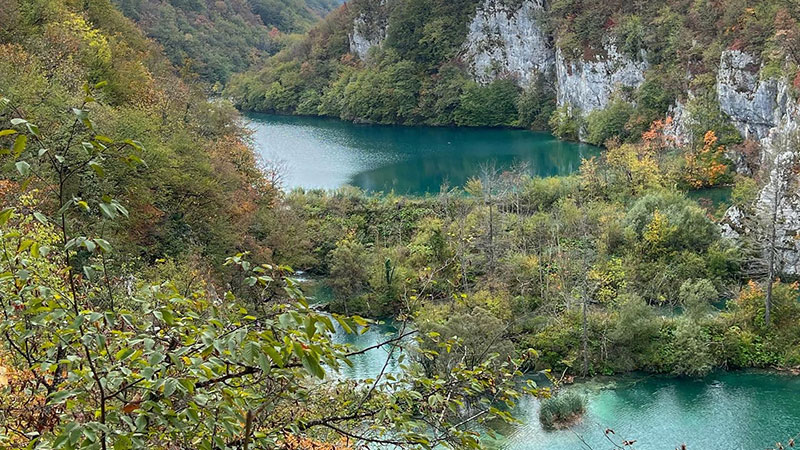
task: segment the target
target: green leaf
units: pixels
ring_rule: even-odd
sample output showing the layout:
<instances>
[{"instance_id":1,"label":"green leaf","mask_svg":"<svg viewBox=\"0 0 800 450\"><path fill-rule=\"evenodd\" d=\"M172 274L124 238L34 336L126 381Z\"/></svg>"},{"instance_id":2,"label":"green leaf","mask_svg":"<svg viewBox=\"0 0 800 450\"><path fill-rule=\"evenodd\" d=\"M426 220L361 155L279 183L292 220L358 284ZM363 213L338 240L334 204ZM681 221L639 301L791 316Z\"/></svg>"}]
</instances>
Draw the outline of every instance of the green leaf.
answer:
<instances>
[{"instance_id":1,"label":"green leaf","mask_svg":"<svg viewBox=\"0 0 800 450\"><path fill-rule=\"evenodd\" d=\"M269 360L264 353L260 353L258 356L258 364L261 369L264 373L269 373L270 369L271 369L271 365Z\"/></svg>"},{"instance_id":2,"label":"green leaf","mask_svg":"<svg viewBox=\"0 0 800 450\"><path fill-rule=\"evenodd\" d=\"M26 123L26 127L31 134L35 136L39 136L39 129L37 125L30 123Z\"/></svg>"},{"instance_id":3,"label":"green leaf","mask_svg":"<svg viewBox=\"0 0 800 450\"><path fill-rule=\"evenodd\" d=\"M102 178L105 176L105 172L102 166L98 163L94 161L92 161L88 163L89 167L96 173L98 177Z\"/></svg>"},{"instance_id":4,"label":"green leaf","mask_svg":"<svg viewBox=\"0 0 800 450\"><path fill-rule=\"evenodd\" d=\"M48 225L48 220L46 216L38 211L33 213L35 219L39 222L44 225Z\"/></svg>"},{"instance_id":5,"label":"green leaf","mask_svg":"<svg viewBox=\"0 0 800 450\"><path fill-rule=\"evenodd\" d=\"M278 351L276 351L274 347L270 345L263 345L263 349L267 354L276 366L283 367L283 359Z\"/></svg>"},{"instance_id":6,"label":"green leaf","mask_svg":"<svg viewBox=\"0 0 800 450\"><path fill-rule=\"evenodd\" d=\"M91 253L93 253L96 247L96 245L93 241L86 239L83 243L83 245L86 249L88 251Z\"/></svg>"},{"instance_id":7,"label":"green leaf","mask_svg":"<svg viewBox=\"0 0 800 450\"><path fill-rule=\"evenodd\" d=\"M154 366L160 364L165 358L164 354L159 352L155 352L150 355L148 359L148 363L152 366Z\"/></svg>"},{"instance_id":8,"label":"green leaf","mask_svg":"<svg viewBox=\"0 0 800 450\"><path fill-rule=\"evenodd\" d=\"M171 311L167 309L162 309L161 312L163 320L169 325L171 326L175 324L175 320L173 315Z\"/></svg>"},{"instance_id":9,"label":"green leaf","mask_svg":"<svg viewBox=\"0 0 800 450\"><path fill-rule=\"evenodd\" d=\"M15 165L16 169L21 176L28 176L30 172L30 164L25 161L18 161Z\"/></svg>"},{"instance_id":10,"label":"green leaf","mask_svg":"<svg viewBox=\"0 0 800 450\"><path fill-rule=\"evenodd\" d=\"M12 135L17 133L17 131L12 129L3 129L5 130L0 130L0 137L5 136Z\"/></svg>"},{"instance_id":11,"label":"green leaf","mask_svg":"<svg viewBox=\"0 0 800 450\"><path fill-rule=\"evenodd\" d=\"M302 358L302 362L304 367L308 372L321 379L325 378L325 373L319 363L314 356L308 353L304 353Z\"/></svg>"},{"instance_id":12,"label":"green leaf","mask_svg":"<svg viewBox=\"0 0 800 450\"><path fill-rule=\"evenodd\" d=\"M131 440L128 436L124 435L118 435L115 440L113 444L113 450L128 450L132 448L132 444Z\"/></svg>"},{"instance_id":13,"label":"green leaf","mask_svg":"<svg viewBox=\"0 0 800 450\"><path fill-rule=\"evenodd\" d=\"M134 349L130 348L125 348L115 353L115 357L118 361L122 361L130 357L135 352Z\"/></svg>"},{"instance_id":14,"label":"green leaf","mask_svg":"<svg viewBox=\"0 0 800 450\"><path fill-rule=\"evenodd\" d=\"M16 138L14 143L12 147L12 151L15 158L19 157L25 149L27 144L27 135L18 135Z\"/></svg>"},{"instance_id":15,"label":"green leaf","mask_svg":"<svg viewBox=\"0 0 800 450\"><path fill-rule=\"evenodd\" d=\"M177 379L171 378L167 379L164 385L164 393L163 391L164 396L168 397L172 395L175 391L178 385Z\"/></svg>"},{"instance_id":16,"label":"green leaf","mask_svg":"<svg viewBox=\"0 0 800 450\"><path fill-rule=\"evenodd\" d=\"M58 404L63 402L67 399L75 395L75 393L71 391L57 391L50 395L50 404Z\"/></svg>"},{"instance_id":17,"label":"green leaf","mask_svg":"<svg viewBox=\"0 0 800 450\"><path fill-rule=\"evenodd\" d=\"M93 240L95 241L95 242L100 248L103 253L110 253L112 249L111 245L110 244L107 240L98 238Z\"/></svg>"},{"instance_id":18,"label":"green leaf","mask_svg":"<svg viewBox=\"0 0 800 450\"><path fill-rule=\"evenodd\" d=\"M14 208L6 208L0 212L0 226L5 226L8 222L12 216L14 211Z\"/></svg>"},{"instance_id":19,"label":"green leaf","mask_svg":"<svg viewBox=\"0 0 800 450\"><path fill-rule=\"evenodd\" d=\"M113 208L111 204L105 203L99 203L99 206L104 216L105 216L110 219L114 219L117 217L115 208Z\"/></svg>"}]
</instances>

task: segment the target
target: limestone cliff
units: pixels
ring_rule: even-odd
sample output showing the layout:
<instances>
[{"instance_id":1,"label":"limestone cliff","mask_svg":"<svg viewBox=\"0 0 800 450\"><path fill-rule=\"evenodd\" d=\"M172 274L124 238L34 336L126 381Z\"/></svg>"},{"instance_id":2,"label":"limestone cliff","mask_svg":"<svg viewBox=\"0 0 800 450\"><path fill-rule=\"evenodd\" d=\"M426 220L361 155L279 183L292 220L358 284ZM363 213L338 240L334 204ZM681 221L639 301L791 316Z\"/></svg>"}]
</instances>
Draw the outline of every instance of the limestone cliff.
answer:
<instances>
[{"instance_id":1,"label":"limestone cliff","mask_svg":"<svg viewBox=\"0 0 800 450\"><path fill-rule=\"evenodd\" d=\"M500 77L514 78L523 87L529 86L540 74L548 78L552 77L555 65L555 54L550 37L543 32L540 22L544 9L543 0L526 0L516 7L510 6L502 0L485 0L478 10L469 27L469 31L465 43L465 59L476 80L485 83Z\"/></svg>"},{"instance_id":2,"label":"limestone cliff","mask_svg":"<svg viewBox=\"0 0 800 450\"><path fill-rule=\"evenodd\" d=\"M721 111L726 113L744 137L759 142L762 148L760 163L765 172L765 185L759 194L752 213L758 216L770 218L772 209L776 210L777 239L781 244L778 252L780 269L785 273L800 274L800 240L796 239L800 226L800 202L794 170L798 162L798 155L796 146L800 112L798 101L791 94L786 80L760 77L762 66L754 56L737 50L728 50L722 53L717 80L717 93ZM746 221L742 211L734 207L727 212L723 227L724 232L734 238L761 232ZM776 197L776 190L782 193Z\"/></svg>"},{"instance_id":3,"label":"limestone cliff","mask_svg":"<svg viewBox=\"0 0 800 450\"><path fill-rule=\"evenodd\" d=\"M388 9L387 0L380 0L374 4L372 9L367 10L360 13L353 19L353 25L352 29L348 34L350 52L356 55L362 60L366 60L369 50L374 47L381 45L386 37L386 33L388 24Z\"/></svg>"},{"instance_id":4,"label":"limestone cliff","mask_svg":"<svg viewBox=\"0 0 800 450\"><path fill-rule=\"evenodd\" d=\"M595 61L567 61L560 51L556 51L556 67L557 81L556 88L558 106L568 105L574 110L586 114L597 109L605 108L614 93L618 90L625 87L636 88L644 81L644 74L648 67L646 60L646 55L642 54L639 60L635 61L620 53L612 42L607 42L604 46L607 55L597 57Z\"/></svg>"}]
</instances>

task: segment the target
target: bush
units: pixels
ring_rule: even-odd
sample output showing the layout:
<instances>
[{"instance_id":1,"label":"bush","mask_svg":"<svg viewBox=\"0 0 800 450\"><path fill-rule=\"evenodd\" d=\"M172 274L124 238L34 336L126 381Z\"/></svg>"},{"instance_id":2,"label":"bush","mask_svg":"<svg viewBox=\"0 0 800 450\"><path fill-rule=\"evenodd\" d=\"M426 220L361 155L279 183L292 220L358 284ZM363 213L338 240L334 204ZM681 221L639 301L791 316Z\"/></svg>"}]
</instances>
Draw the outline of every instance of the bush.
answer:
<instances>
[{"instance_id":1,"label":"bush","mask_svg":"<svg viewBox=\"0 0 800 450\"><path fill-rule=\"evenodd\" d=\"M586 130L587 132L586 141L595 145L604 145L606 141L613 138L617 138L622 141L626 140L629 135L626 125L630 119L634 112L633 106L622 100L618 99L611 102L605 109L592 111L586 118Z\"/></svg>"},{"instance_id":2,"label":"bush","mask_svg":"<svg viewBox=\"0 0 800 450\"><path fill-rule=\"evenodd\" d=\"M556 109L553 112L548 122L552 133L560 139L574 140L578 139L580 124L578 119L580 115L579 111L572 110L567 104Z\"/></svg>"},{"instance_id":3,"label":"bush","mask_svg":"<svg viewBox=\"0 0 800 450\"><path fill-rule=\"evenodd\" d=\"M692 318L699 319L705 316L710 312L712 303L718 300L719 295L717 290L709 279L695 279L697 280L688 279L682 283L680 287L679 298L685 309L687 314Z\"/></svg>"},{"instance_id":4,"label":"bush","mask_svg":"<svg viewBox=\"0 0 800 450\"><path fill-rule=\"evenodd\" d=\"M543 427L550 430L564 428L572 424L580 418L586 409L586 398L573 391L567 391L556 396L548 398L542 401L539 413L539 418Z\"/></svg>"},{"instance_id":5,"label":"bush","mask_svg":"<svg viewBox=\"0 0 800 450\"><path fill-rule=\"evenodd\" d=\"M543 76L539 76L535 84L524 91L518 98L518 126L538 130L546 130L548 126L548 120L552 115L556 107L555 93L546 83Z\"/></svg>"},{"instance_id":6,"label":"bush","mask_svg":"<svg viewBox=\"0 0 800 450\"><path fill-rule=\"evenodd\" d=\"M455 124L461 126L488 126L492 127L507 126L512 126L516 124L518 114L517 109L517 98L519 94L519 90L512 80L497 80L486 86L481 86L473 82L467 84L460 98L460 103L454 113Z\"/></svg>"}]
</instances>

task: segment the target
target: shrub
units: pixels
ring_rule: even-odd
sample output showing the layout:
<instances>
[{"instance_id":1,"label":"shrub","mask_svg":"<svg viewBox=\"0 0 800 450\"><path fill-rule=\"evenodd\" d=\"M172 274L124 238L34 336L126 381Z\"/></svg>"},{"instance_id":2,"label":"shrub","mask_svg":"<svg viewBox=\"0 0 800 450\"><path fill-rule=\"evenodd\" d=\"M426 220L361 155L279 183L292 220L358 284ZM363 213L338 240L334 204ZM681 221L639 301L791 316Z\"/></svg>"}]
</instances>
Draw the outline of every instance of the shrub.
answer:
<instances>
[{"instance_id":1,"label":"shrub","mask_svg":"<svg viewBox=\"0 0 800 450\"><path fill-rule=\"evenodd\" d=\"M717 300L719 296L718 292L711 281L707 279L698 279L694 280L690 279L683 282L680 288L679 298L689 316L693 318L699 319L707 315L711 308L711 303Z\"/></svg>"},{"instance_id":2,"label":"shrub","mask_svg":"<svg viewBox=\"0 0 800 450\"><path fill-rule=\"evenodd\" d=\"M611 102L605 109L592 111L586 118L586 141L595 145L603 145L610 139L615 138L624 141L629 135L626 125L633 114L634 110L633 106L622 100L618 99Z\"/></svg>"},{"instance_id":3,"label":"shrub","mask_svg":"<svg viewBox=\"0 0 800 450\"><path fill-rule=\"evenodd\" d=\"M548 125L548 120L552 115L556 107L556 103L555 94L551 88L547 86L543 76L539 76L536 82L519 96L517 105L518 109L518 123L520 127L528 128L538 130L546 130Z\"/></svg>"},{"instance_id":4,"label":"shrub","mask_svg":"<svg viewBox=\"0 0 800 450\"><path fill-rule=\"evenodd\" d=\"M517 120L517 97L519 96L518 87L511 80L497 80L486 86L481 86L473 82L467 84L460 98L460 103L454 113L454 118L457 125L462 126L489 126L493 127L504 126L513 126Z\"/></svg>"},{"instance_id":5,"label":"shrub","mask_svg":"<svg viewBox=\"0 0 800 450\"><path fill-rule=\"evenodd\" d=\"M560 139L577 140L580 127L580 123L578 119L580 116L579 112L572 109L567 104L556 109L552 114L548 122L552 133Z\"/></svg>"},{"instance_id":6,"label":"shrub","mask_svg":"<svg viewBox=\"0 0 800 450\"><path fill-rule=\"evenodd\" d=\"M563 428L570 425L576 421L582 416L586 409L586 399L579 394L573 391L567 391L558 395L546 399L542 401L539 413L539 418L541 423L544 428L549 430Z\"/></svg>"}]
</instances>

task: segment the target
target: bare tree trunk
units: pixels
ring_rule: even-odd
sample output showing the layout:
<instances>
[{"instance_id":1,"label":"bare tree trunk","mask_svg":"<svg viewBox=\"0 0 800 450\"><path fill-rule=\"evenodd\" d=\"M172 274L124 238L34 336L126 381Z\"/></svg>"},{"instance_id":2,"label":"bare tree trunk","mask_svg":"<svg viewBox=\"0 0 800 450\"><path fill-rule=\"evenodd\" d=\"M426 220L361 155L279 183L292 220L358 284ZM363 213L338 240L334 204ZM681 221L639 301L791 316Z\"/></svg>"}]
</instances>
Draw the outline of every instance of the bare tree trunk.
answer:
<instances>
[{"instance_id":1,"label":"bare tree trunk","mask_svg":"<svg viewBox=\"0 0 800 450\"><path fill-rule=\"evenodd\" d=\"M766 243L767 261L768 268L767 273L767 281L765 301L765 325L770 326L771 320L772 298L773 285L776 277L776 273L775 260L777 256L777 224L779 207L782 199L783 192L783 174L779 166L774 173L777 178L772 199L770 206L769 228L769 232Z\"/></svg>"},{"instance_id":2,"label":"bare tree trunk","mask_svg":"<svg viewBox=\"0 0 800 450\"><path fill-rule=\"evenodd\" d=\"M767 245L768 270L765 303L765 322L766 326L770 326L771 318L772 296L773 286L775 279L775 260L777 252L776 243L776 226L779 202L780 198L780 186L776 186L771 207L770 230Z\"/></svg>"},{"instance_id":3,"label":"bare tree trunk","mask_svg":"<svg viewBox=\"0 0 800 450\"><path fill-rule=\"evenodd\" d=\"M490 273L494 279L495 265L494 234L494 215L493 200L490 194L489 201L489 241L490 263Z\"/></svg>"},{"instance_id":4,"label":"bare tree trunk","mask_svg":"<svg viewBox=\"0 0 800 450\"><path fill-rule=\"evenodd\" d=\"M588 353L588 320L587 303L587 299L585 290L583 294L582 309L582 344L583 362L582 375L585 377L588 373L589 368Z\"/></svg>"}]
</instances>

